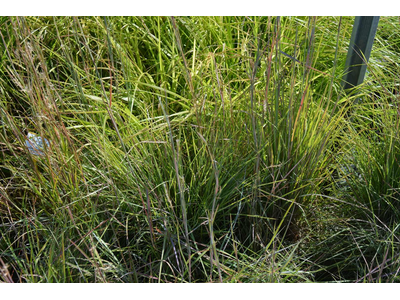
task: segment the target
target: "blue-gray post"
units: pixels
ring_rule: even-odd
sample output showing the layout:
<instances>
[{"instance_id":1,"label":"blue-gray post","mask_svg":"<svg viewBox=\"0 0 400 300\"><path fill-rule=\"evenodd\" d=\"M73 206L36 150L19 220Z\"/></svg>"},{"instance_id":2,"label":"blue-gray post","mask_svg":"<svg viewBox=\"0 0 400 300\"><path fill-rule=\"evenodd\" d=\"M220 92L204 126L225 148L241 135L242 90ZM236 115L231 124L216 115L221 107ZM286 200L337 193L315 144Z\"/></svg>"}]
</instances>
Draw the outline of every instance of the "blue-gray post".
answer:
<instances>
[{"instance_id":1,"label":"blue-gray post","mask_svg":"<svg viewBox=\"0 0 400 300\"><path fill-rule=\"evenodd\" d=\"M366 63L368 62L370 55L374 39L377 29L380 16L357 16L355 19L347 57L346 61L345 74L343 80L343 85L344 89L352 88L362 83L364 79L367 67Z\"/></svg>"}]
</instances>

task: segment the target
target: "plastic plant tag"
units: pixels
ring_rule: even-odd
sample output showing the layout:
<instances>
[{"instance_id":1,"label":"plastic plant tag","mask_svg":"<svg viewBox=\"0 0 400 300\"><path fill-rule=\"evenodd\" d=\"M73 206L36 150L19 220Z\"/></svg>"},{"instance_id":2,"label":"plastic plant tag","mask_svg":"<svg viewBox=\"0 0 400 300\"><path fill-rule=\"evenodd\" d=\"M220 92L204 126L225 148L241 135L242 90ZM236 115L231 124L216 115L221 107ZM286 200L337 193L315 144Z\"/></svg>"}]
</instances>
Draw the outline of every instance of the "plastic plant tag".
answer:
<instances>
[{"instance_id":1,"label":"plastic plant tag","mask_svg":"<svg viewBox=\"0 0 400 300\"><path fill-rule=\"evenodd\" d=\"M30 132L28 132L27 139L25 142L26 145L30 153L37 156L41 156L44 155L44 151L43 153L44 147L44 142L46 143L46 147L49 147L50 145L48 140L42 137Z\"/></svg>"}]
</instances>

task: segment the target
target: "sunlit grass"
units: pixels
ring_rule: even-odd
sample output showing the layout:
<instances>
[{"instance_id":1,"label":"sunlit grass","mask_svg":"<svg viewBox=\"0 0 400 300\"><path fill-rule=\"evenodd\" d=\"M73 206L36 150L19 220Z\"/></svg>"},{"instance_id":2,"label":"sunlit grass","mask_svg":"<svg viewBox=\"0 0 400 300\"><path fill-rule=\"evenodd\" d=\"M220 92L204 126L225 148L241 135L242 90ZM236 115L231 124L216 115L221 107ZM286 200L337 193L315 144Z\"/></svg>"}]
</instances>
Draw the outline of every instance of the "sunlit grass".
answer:
<instances>
[{"instance_id":1,"label":"sunlit grass","mask_svg":"<svg viewBox=\"0 0 400 300\"><path fill-rule=\"evenodd\" d=\"M378 32L368 77L358 96L365 100L353 105L356 95L342 92L341 82L353 18L237 17L84 17L2 18L1 23L0 129L1 163L0 215L1 219L0 258L1 280L28 282L298 282L321 281L395 281L398 275L397 180L397 99L394 95L398 71L396 43L387 37L396 19L387 18ZM40 156L30 152L26 142L28 130L50 141ZM348 172L353 164L358 172Z\"/></svg>"}]
</instances>

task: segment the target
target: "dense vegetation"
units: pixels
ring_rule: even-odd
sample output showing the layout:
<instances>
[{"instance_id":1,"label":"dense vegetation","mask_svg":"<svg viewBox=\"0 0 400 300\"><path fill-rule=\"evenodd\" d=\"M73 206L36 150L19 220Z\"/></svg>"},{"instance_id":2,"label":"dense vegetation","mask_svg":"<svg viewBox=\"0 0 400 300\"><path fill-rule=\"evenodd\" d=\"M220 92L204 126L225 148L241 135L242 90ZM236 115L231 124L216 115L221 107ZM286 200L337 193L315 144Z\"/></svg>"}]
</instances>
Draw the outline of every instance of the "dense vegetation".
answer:
<instances>
[{"instance_id":1,"label":"dense vegetation","mask_svg":"<svg viewBox=\"0 0 400 300\"><path fill-rule=\"evenodd\" d=\"M356 91L343 91L341 83L354 18L348 17L104 17L0 17L0 280L7 282L315 282L319 281L400 282L400 138L398 133L400 124L400 34L398 18L381 17L365 81ZM49 140L41 155L30 152L26 140L29 131Z\"/></svg>"}]
</instances>

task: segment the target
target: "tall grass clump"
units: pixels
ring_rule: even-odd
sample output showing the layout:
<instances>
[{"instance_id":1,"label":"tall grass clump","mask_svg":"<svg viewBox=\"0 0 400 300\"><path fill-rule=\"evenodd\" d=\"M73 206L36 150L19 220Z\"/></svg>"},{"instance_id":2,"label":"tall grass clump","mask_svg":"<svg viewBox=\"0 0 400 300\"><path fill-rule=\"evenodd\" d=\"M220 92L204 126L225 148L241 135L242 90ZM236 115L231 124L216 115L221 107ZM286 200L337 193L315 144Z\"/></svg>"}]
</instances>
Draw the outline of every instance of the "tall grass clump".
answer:
<instances>
[{"instance_id":1,"label":"tall grass clump","mask_svg":"<svg viewBox=\"0 0 400 300\"><path fill-rule=\"evenodd\" d=\"M1 65L0 69L1 149L0 248L1 280L9 282L305 282L319 280L363 280L375 278L376 269L381 277L396 273L397 230L396 131L391 122L397 122L396 103L389 95L381 92L378 105L384 107L382 115L363 100L354 105L355 94L346 95L340 86L353 18L236 17L1 17ZM396 71L379 75L380 68L370 69L383 82L366 84L361 92L363 99L372 99L368 93L383 83L388 88ZM49 140L41 155L31 154L26 143L28 131ZM345 172L351 164L357 167L357 177ZM382 44L382 52L392 48Z\"/></svg>"},{"instance_id":2,"label":"tall grass clump","mask_svg":"<svg viewBox=\"0 0 400 300\"><path fill-rule=\"evenodd\" d=\"M393 32L393 23L396 18L383 18L380 23L364 84L351 94L352 104L347 118L343 120L344 127L340 149L336 158L336 180L332 191L333 195L330 216L333 222L327 227L336 234L328 234L325 240L318 241L318 246L322 249L330 250L320 257L320 261L330 257L323 264L330 266L323 272L322 278L332 277L337 280L354 280L358 282L398 282L399 263L398 256L399 239L398 230L399 205L398 192L399 160L398 127L399 120L398 99L398 74L399 70L398 55L393 50L399 42L398 38L387 38L388 32Z\"/></svg>"}]
</instances>

